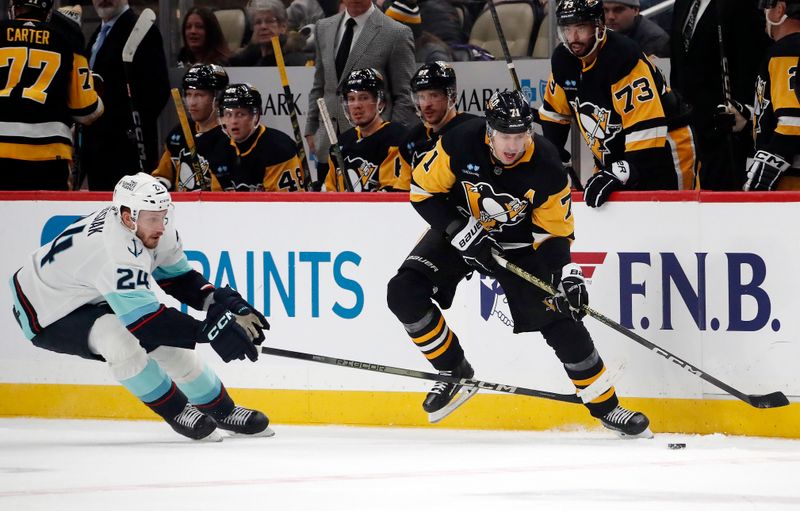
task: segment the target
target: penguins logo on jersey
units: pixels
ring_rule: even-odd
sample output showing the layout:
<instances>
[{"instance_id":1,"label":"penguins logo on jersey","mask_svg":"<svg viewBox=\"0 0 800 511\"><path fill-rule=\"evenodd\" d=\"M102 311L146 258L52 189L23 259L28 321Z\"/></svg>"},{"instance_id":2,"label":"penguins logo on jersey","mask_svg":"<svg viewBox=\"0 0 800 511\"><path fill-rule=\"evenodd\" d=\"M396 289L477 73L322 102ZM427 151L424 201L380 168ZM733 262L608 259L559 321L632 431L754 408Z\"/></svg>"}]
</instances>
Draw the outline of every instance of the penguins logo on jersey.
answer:
<instances>
[{"instance_id":1,"label":"penguins logo on jersey","mask_svg":"<svg viewBox=\"0 0 800 511\"><path fill-rule=\"evenodd\" d=\"M361 190L354 191L365 191L374 188L378 182L378 177L376 174L378 166L361 157L353 157L347 156L345 159L345 166L355 187L359 182L361 186Z\"/></svg>"},{"instance_id":2,"label":"penguins logo on jersey","mask_svg":"<svg viewBox=\"0 0 800 511\"><path fill-rule=\"evenodd\" d=\"M463 185L470 215L478 219L486 230L496 230L501 231L504 227L516 224L521 221L528 206L528 202L504 193L496 193L490 184L480 182L475 184L464 181Z\"/></svg>"},{"instance_id":3,"label":"penguins logo on jersey","mask_svg":"<svg viewBox=\"0 0 800 511\"><path fill-rule=\"evenodd\" d=\"M770 104L770 100L765 98L766 82L761 76L758 76L756 85L754 107L754 116L755 120L754 127L755 133L761 133L761 127L760 123L762 115L768 110Z\"/></svg>"},{"instance_id":4,"label":"penguins logo on jersey","mask_svg":"<svg viewBox=\"0 0 800 511\"><path fill-rule=\"evenodd\" d=\"M604 155L610 152L607 145L622 129L622 125L610 123L611 115L611 111L589 102L581 103L577 97L571 104L576 114L579 128L591 151L598 159L602 159Z\"/></svg>"}]
</instances>

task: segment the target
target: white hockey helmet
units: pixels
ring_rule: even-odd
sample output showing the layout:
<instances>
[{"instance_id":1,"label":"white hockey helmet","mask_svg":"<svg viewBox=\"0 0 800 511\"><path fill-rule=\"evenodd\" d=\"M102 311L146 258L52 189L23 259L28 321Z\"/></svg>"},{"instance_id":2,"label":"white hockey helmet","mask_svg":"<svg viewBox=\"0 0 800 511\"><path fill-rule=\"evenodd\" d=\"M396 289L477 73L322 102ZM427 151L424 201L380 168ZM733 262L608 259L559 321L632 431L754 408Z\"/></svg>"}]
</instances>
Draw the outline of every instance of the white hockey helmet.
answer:
<instances>
[{"instance_id":1,"label":"white hockey helmet","mask_svg":"<svg viewBox=\"0 0 800 511\"><path fill-rule=\"evenodd\" d=\"M132 221L136 222L140 211L168 211L172 203L170 194L165 186L152 176L142 172L133 175L125 176L116 184L113 194L113 205L119 214L123 206L130 209Z\"/></svg>"}]
</instances>

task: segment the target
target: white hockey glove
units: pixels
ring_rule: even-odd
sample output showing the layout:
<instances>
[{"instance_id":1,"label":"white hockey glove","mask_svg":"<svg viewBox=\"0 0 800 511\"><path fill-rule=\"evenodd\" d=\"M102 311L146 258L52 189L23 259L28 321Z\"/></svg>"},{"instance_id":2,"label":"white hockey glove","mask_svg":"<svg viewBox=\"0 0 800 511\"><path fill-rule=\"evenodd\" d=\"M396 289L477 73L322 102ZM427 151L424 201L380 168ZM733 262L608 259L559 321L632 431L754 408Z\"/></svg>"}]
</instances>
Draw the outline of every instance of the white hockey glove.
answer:
<instances>
[{"instance_id":1,"label":"white hockey glove","mask_svg":"<svg viewBox=\"0 0 800 511\"><path fill-rule=\"evenodd\" d=\"M499 245L490 234L486 231L478 220L471 216L470 217L452 222L446 229L446 234L452 245L460 251L465 262L471 267L486 275L492 276L500 267L492 255L492 248L502 255L502 250Z\"/></svg>"},{"instance_id":2,"label":"white hockey glove","mask_svg":"<svg viewBox=\"0 0 800 511\"><path fill-rule=\"evenodd\" d=\"M217 289L213 292L213 303L221 305L232 312L236 321L244 330L253 344L258 345L262 344L265 339L264 330L269 330L270 326L263 314L246 302L236 290L227 286L223 288Z\"/></svg>"},{"instance_id":3,"label":"white hockey glove","mask_svg":"<svg viewBox=\"0 0 800 511\"><path fill-rule=\"evenodd\" d=\"M631 175L631 167L629 163L623 159L614 163L608 168L601 170L590 177L585 187L584 196L585 203L591 207L600 207L608 200L612 192L623 188L627 183Z\"/></svg>"},{"instance_id":4,"label":"white hockey glove","mask_svg":"<svg viewBox=\"0 0 800 511\"><path fill-rule=\"evenodd\" d=\"M752 109L749 105L745 105L737 101L732 99L730 103L722 104L717 105L714 118L717 129L724 132L732 132L737 133L742 131L752 117Z\"/></svg>"},{"instance_id":5,"label":"white hockey glove","mask_svg":"<svg viewBox=\"0 0 800 511\"><path fill-rule=\"evenodd\" d=\"M575 321L580 321L586 314L582 307L589 304L588 293L585 284L585 280L580 266L574 263L569 263L562 268L562 273L561 280L558 287L558 292L553 299L553 304L557 311L571 318Z\"/></svg>"},{"instance_id":6,"label":"white hockey glove","mask_svg":"<svg viewBox=\"0 0 800 511\"><path fill-rule=\"evenodd\" d=\"M743 187L743 191L769 191L773 190L780 176L790 167L789 163L779 156L763 150L758 150L753 158L747 158L747 180Z\"/></svg>"}]
</instances>

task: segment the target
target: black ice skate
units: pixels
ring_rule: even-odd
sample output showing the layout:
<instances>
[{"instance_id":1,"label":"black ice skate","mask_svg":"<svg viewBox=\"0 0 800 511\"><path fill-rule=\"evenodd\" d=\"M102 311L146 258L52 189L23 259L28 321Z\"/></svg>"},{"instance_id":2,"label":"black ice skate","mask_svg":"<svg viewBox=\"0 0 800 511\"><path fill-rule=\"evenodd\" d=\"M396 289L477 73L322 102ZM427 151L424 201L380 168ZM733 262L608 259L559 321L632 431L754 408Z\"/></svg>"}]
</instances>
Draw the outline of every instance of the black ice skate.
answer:
<instances>
[{"instance_id":1,"label":"black ice skate","mask_svg":"<svg viewBox=\"0 0 800 511\"><path fill-rule=\"evenodd\" d=\"M429 415L429 422L434 423L438 422L447 416L464 403L476 393L478 389L473 387L462 387L462 385L442 382L436 382L426 397L423 403L423 408ZM439 375L452 376L459 378L472 378L474 374L474 370L466 360L462 359L461 363L453 370L449 371L439 371Z\"/></svg>"},{"instance_id":2,"label":"black ice skate","mask_svg":"<svg viewBox=\"0 0 800 511\"><path fill-rule=\"evenodd\" d=\"M243 407L237 405L233 409L225 418L216 421L219 427L232 433L238 435L269 437L275 435L274 431L269 428L269 420L267 416L259 411Z\"/></svg>"},{"instance_id":3,"label":"black ice skate","mask_svg":"<svg viewBox=\"0 0 800 511\"><path fill-rule=\"evenodd\" d=\"M209 416L203 413L193 406L187 403L182 412L177 415L171 420L167 421L170 426L178 433L191 439L212 442L218 442L222 440L222 436L218 430L216 422Z\"/></svg>"},{"instance_id":4,"label":"black ice skate","mask_svg":"<svg viewBox=\"0 0 800 511\"><path fill-rule=\"evenodd\" d=\"M603 426L616 432L622 438L653 438L653 434L649 428L649 419L642 413L629 410L617 405L614 409L599 419Z\"/></svg>"}]
</instances>

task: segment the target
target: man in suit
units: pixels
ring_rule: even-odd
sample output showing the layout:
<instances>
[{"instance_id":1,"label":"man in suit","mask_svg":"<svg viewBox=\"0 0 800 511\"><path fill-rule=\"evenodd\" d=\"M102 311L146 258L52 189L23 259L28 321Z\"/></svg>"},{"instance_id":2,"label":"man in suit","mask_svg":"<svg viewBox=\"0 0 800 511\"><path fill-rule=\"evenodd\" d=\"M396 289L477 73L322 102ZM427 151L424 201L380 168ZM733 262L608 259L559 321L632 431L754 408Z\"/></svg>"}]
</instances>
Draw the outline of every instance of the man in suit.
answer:
<instances>
[{"instance_id":1,"label":"man in suit","mask_svg":"<svg viewBox=\"0 0 800 511\"><path fill-rule=\"evenodd\" d=\"M138 47L133 60L133 71L130 75L133 103L140 116L145 152L145 161L141 163L133 128L132 112L126 89L126 81L122 59L122 50L138 18L128 5L128 0L91 0L103 23L88 40L87 51L92 71L103 78L102 97L105 107L105 114L93 125L84 130L82 144L82 164L91 190L112 190L122 176L138 172L141 168L152 169L158 165L158 146L157 119L171 94L162 38L156 26L152 26Z\"/></svg>"},{"instance_id":2,"label":"man in suit","mask_svg":"<svg viewBox=\"0 0 800 511\"><path fill-rule=\"evenodd\" d=\"M713 190L741 190L745 178L743 170L747 156L752 153L752 141L745 129L734 133L726 115L716 116L717 105L725 103L717 27L721 23L725 53L728 61L732 101L740 105L752 103L758 65L769 44L764 29L763 13L758 11L753 0L676 0L671 35L671 86L684 97L694 109L693 123L698 133L701 164L700 174L701 188Z\"/></svg>"},{"instance_id":3,"label":"man in suit","mask_svg":"<svg viewBox=\"0 0 800 511\"><path fill-rule=\"evenodd\" d=\"M416 67L414 59L414 44L411 30L406 26L389 18L372 4L371 0L343 0L346 9L339 14L317 21L315 28L316 67L313 85L309 95L309 104L305 133L310 150L316 153L319 162L327 161L327 154L330 144L319 114L317 99L323 97L334 123L342 131L348 129L346 117L338 98L337 91L340 85L352 70L360 68L374 68L386 78L386 107L382 115L388 120L413 127L418 121L411 102L410 81ZM318 181L324 180L327 170L325 165L318 168Z\"/></svg>"}]
</instances>

